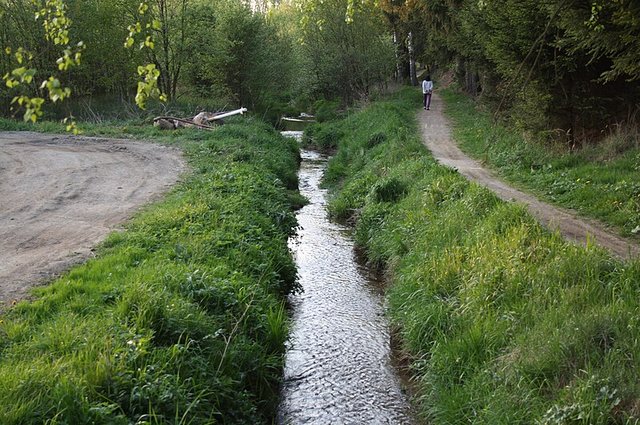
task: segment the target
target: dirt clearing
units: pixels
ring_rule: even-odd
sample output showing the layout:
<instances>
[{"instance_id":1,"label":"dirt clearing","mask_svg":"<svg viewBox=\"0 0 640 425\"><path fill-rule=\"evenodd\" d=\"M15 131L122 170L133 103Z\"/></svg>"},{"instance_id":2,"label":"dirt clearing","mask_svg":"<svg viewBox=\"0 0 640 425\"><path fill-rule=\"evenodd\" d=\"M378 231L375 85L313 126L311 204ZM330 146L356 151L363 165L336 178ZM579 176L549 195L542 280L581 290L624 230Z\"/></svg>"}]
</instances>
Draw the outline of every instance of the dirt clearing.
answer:
<instances>
[{"instance_id":1,"label":"dirt clearing","mask_svg":"<svg viewBox=\"0 0 640 425\"><path fill-rule=\"evenodd\" d=\"M418 118L422 133L422 137L425 144L439 162L454 169L467 178L488 188L497 194L502 200L519 202L526 205L529 211L543 225L552 230L557 230L567 239L574 242L584 244L591 241L605 248L618 257L625 259L636 258L640 256L640 247L635 243L619 236L610 231L603 225L592 220L578 217L573 212L550 205L539 200L533 196L513 188L496 177L478 162L470 158L461 151L451 137L450 125L442 112L444 106L439 96L433 95L431 110L420 110Z\"/></svg>"},{"instance_id":2,"label":"dirt clearing","mask_svg":"<svg viewBox=\"0 0 640 425\"><path fill-rule=\"evenodd\" d=\"M0 132L0 311L4 310L8 304L25 297L30 287L50 280L61 272L90 257L92 248L127 219L142 205L156 198L176 183L180 174L186 168L180 150L155 144L123 140L49 135L26 132Z\"/></svg>"}]
</instances>

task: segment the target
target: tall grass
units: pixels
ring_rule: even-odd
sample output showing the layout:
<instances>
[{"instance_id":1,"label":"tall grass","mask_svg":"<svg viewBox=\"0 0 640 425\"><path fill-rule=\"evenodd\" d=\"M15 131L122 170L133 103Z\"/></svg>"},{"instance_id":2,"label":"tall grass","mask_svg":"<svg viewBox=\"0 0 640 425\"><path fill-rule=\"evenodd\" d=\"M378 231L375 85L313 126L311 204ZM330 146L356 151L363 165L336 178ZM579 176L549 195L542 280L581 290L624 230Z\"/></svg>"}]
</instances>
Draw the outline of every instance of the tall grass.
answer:
<instances>
[{"instance_id":1,"label":"tall grass","mask_svg":"<svg viewBox=\"0 0 640 425\"><path fill-rule=\"evenodd\" d=\"M188 424L223 423L271 423L275 414L288 324L284 312L285 295L297 288L295 267L286 243L296 224L290 201L297 185L298 146L262 123L246 121L224 126L213 132L186 130L163 135L165 142L179 145L185 150L192 170L165 200L142 211L122 232L111 234L99 249L98 257L67 273L50 285L36 290L33 302L21 302L0 318L0 424L157 423ZM105 134L128 135L122 128L102 128ZM141 128L133 133L148 136L156 131ZM92 132L100 133L101 127L93 127Z\"/></svg>"},{"instance_id":2,"label":"tall grass","mask_svg":"<svg viewBox=\"0 0 640 425\"><path fill-rule=\"evenodd\" d=\"M616 228L625 236L640 236L640 134L634 125L613 127L599 143L588 144L578 149L569 149L569 144L549 143L545 145L527 141L522 135L513 133L510 129L494 124L489 114L477 109L469 98L452 90L444 90L443 95L447 108L447 115L452 119L455 137L464 151L483 161L510 181L535 193L547 201L576 210L587 216L596 218Z\"/></svg>"},{"instance_id":3,"label":"tall grass","mask_svg":"<svg viewBox=\"0 0 640 425\"><path fill-rule=\"evenodd\" d=\"M342 134L325 180L334 192L328 208L335 217L356 223L356 237L370 261L386 268L389 276L389 313L410 363L416 390L414 400L422 421L435 424L588 424L637 423L640 419L640 339L639 262L622 263L594 246L582 247L564 242L559 235L547 232L519 205L503 202L486 189L470 183L455 172L437 165L422 146L414 116L420 104L419 92L408 90L332 124ZM384 134L379 143L369 143L373 134Z\"/></svg>"}]
</instances>

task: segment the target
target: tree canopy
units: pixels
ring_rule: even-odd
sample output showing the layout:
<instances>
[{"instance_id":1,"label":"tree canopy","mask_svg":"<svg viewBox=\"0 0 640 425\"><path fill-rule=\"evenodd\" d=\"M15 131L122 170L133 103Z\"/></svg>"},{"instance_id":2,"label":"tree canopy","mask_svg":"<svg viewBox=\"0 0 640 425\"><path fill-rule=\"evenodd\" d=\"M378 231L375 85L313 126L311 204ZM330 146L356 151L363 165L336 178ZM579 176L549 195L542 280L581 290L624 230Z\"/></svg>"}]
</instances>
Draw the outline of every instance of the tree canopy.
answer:
<instances>
[{"instance_id":1,"label":"tree canopy","mask_svg":"<svg viewBox=\"0 0 640 425\"><path fill-rule=\"evenodd\" d=\"M8 110L12 99L52 98L47 89L62 99L71 91L74 97L101 96L132 99L137 87L145 89L142 99L162 93L172 101L183 99L204 99L221 107L247 106L274 120L285 111L308 109L316 99L337 99L344 105L367 96L393 79L415 83L415 61L440 74L452 73L462 88L491 104L499 116L534 134L589 139L607 125L629 119L636 111L636 99L640 92L640 4L632 0L376 0L309 0L251 1L215 0L52 0L0 0L0 41L6 53L0 57L0 71L6 82L0 90L4 114L18 114ZM56 36L47 38L46 9L63 10L69 43L55 44ZM59 69L60 60L74 66Z\"/></svg>"},{"instance_id":2,"label":"tree canopy","mask_svg":"<svg viewBox=\"0 0 640 425\"><path fill-rule=\"evenodd\" d=\"M460 83L469 92L493 103L500 113L509 117L519 127L545 134L564 134L573 140L589 139L608 124L626 119L635 111L640 86L637 82L640 76L639 39L640 5L630 0L596 1L592 2L559 0L423 0L427 13L427 48L421 59L441 69L453 68Z\"/></svg>"}]
</instances>

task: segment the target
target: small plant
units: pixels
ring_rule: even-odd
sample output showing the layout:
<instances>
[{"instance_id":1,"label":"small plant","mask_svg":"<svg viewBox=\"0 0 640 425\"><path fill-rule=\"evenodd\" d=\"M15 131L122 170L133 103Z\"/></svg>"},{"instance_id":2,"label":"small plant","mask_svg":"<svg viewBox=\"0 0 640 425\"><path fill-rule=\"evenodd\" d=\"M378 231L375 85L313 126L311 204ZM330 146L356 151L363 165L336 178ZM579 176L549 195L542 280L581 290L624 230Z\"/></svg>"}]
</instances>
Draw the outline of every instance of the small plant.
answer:
<instances>
[{"instance_id":1,"label":"small plant","mask_svg":"<svg viewBox=\"0 0 640 425\"><path fill-rule=\"evenodd\" d=\"M391 177L380 181L373 186L371 190L371 195L376 202L396 202L404 197L408 191L408 187L405 182L395 177Z\"/></svg>"},{"instance_id":2,"label":"small plant","mask_svg":"<svg viewBox=\"0 0 640 425\"><path fill-rule=\"evenodd\" d=\"M564 425L575 424L596 425L600 424L605 425L609 423L613 412L621 402L618 392L615 388L611 388L607 381L591 377L581 384L575 396L578 399L566 405L553 405L536 424L542 425Z\"/></svg>"}]
</instances>

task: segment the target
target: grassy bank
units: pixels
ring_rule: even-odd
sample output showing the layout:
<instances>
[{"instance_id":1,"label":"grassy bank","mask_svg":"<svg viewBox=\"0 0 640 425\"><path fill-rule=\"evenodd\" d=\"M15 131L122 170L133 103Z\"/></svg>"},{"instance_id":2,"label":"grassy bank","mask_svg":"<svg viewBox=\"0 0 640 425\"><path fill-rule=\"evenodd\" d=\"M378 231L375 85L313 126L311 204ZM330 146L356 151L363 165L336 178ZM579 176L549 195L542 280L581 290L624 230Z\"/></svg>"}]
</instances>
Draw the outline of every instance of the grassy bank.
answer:
<instances>
[{"instance_id":1,"label":"grassy bank","mask_svg":"<svg viewBox=\"0 0 640 425\"><path fill-rule=\"evenodd\" d=\"M506 128L494 125L490 114L477 109L469 97L451 90L443 91L447 114L451 118L454 128L454 136L463 150L468 154L483 161L508 180L548 201L564 207L571 208L586 216L598 219L614 227L625 236L640 236L640 133L629 128L617 127L611 129L602 142L570 151L568 144L550 144L546 146L528 142L520 135Z\"/></svg>"},{"instance_id":2,"label":"grassy bank","mask_svg":"<svg viewBox=\"0 0 640 425\"><path fill-rule=\"evenodd\" d=\"M283 138L267 125L247 120L224 126L213 132L190 130L159 134L165 141L183 147L192 170L166 198L137 215L124 232L113 233L99 249L96 258L62 276L51 285L35 290L36 301L19 303L0 319L0 424L153 423L199 424L212 423L271 423L275 413L287 328L284 295L296 288L296 270L286 243L296 224L291 201L296 198L298 149L295 142ZM95 134L153 136L157 130L92 127L86 133Z\"/></svg>"},{"instance_id":3,"label":"grassy bank","mask_svg":"<svg viewBox=\"0 0 640 425\"><path fill-rule=\"evenodd\" d=\"M637 296L640 279L640 262L624 265L597 248L574 246L541 228L523 207L501 201L484 188L472 184L453 171L436 165L421 143L415 117L420 104L420 94L409 89L388 100L377 103L325 129L335 134L338 149L325 177L334 194L329 207L334 218L355 222L357 243L364 247L370 262L386 267L390 281L388 291L390 315L399 333L416 383L415 402L424 424L591 424L634 423L640 416L640 385L637 379L640 369L640 301Z\"/></svg>"}]
</instances>

